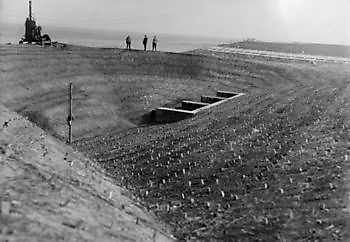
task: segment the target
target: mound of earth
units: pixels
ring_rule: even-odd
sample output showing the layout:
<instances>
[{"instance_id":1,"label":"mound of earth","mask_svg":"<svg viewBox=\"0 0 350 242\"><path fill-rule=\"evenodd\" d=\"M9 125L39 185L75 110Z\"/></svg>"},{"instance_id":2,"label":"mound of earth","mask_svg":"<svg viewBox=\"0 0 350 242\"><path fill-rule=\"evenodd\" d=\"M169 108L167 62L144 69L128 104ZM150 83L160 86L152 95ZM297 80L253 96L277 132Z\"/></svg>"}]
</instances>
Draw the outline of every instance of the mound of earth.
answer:
<instances>
[{"instance_id":1,"label":"mound of earth","mask_svg":"<svg viewBox=\"0 0 350 242\"><path fill-rule=\"evenodd\" d=\"M81 154L57 141L45 132L29 121L1 106L0 108L0 241L169 241L173 240L167 228L156 220L153 215L145 210L136 200L132 200L132 195L127 191L115 185L111 179L96 169L95 165Z\"/></svg>"}]
</instances>

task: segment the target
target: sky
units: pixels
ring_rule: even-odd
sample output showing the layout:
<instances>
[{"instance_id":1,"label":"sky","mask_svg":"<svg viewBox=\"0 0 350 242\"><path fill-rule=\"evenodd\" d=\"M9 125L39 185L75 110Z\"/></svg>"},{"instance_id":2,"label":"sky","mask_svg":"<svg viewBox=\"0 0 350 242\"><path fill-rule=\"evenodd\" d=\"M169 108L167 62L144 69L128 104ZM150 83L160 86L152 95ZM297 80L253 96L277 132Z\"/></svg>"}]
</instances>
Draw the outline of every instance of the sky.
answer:
<instances>
[{"instance_id":1,"label":"sky","mask_svg":"<svg viewBox=\"0 0 350 242\"><path fill-rule=\"evenodd\" d=\"M247 38L253 38L261 40L291 42L305 42L339 44L350 44L350 0L175 0L58 0L32 0L34 15L39 25L75 28L100 29L107 30L161 33L201 36L207 36L238 39ZM16 23L23 24L28 12L28 0L0 0L0 23Z\"/></svg>"}]
</instances>

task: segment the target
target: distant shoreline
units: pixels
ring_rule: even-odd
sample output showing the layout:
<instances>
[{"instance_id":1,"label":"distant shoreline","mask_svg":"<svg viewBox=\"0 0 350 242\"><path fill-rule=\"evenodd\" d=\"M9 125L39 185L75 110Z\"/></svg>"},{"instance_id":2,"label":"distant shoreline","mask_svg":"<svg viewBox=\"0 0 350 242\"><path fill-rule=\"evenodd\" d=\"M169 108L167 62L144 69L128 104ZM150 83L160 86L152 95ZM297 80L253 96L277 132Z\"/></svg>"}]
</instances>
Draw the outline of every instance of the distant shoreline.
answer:
<instances>
[{"instance_id":1,"label":"distant shoreline","mask_svg":"<svg viewBox=\"0 0 350 242\"><path fill-rule=\"evenodd\" d=\"M346 58L350 58L350 46L344 45L325 44L315 43L298 43L294 42L292 43L276 42L254 41L241 41L237 42L228 44L222 44L218 46L222 47L237 48L251 50L266 51L282 53L301 54L319 56L328 56Z\"/></svg>"},{"instance_id":2,"label":"distant shoreline","mask_svg":"<svg viewBox=\"0 0 350 242\"><path fill-rule=\"evenodd\" d=\"M230 43L222 44L213 44L205 46L197 46L197 48L186 49L181 51L177 51L162 49L156 52L173 53L186 53L194 51L199 49L232 48L237 50L241 49L244 53L250 50L265 53L263 52L279 54L277 53L285 54L313 56L325 57L346 58L350 58L350 46L342 45L325 44L313 43L293 43L273 42L269 42L254 40L244 40ZM90 49L100 49L123 50L127 49L123 46L91 46L72 43L64 42L58 42L58 48L83 49L83 48ZM145 51L138 46L136 48L132 48L131 52L132 51ZM0 45L19 45L16 43L0 43ZM147 51L152 52L149 48Z\"/></svg>"},{"instance_id":3,"label":"distant shoreline","mask_svg":"<svg viewBox=\"0 0 350 242\"><path fill-rule=\"evenodd\" d=\"M68 43L74 45L90 47L113 48L125 48L125 39L127 35L131 36L133 49L143 49L142 42L144 34L148 34L149 38L156 34L159 40L158 45L158 50L162 51L177 52L183 52L205 47L222 44L223 43L231 43L237 41L234 39L224 38L189 36L176 35L156 33L140 33L121 31L85 30L77 29L77 30L46 26L44 25L42 34L49 34L52 40L57 42ZM8 25L1 23L1 29L0 44L5 44L9 42L13 43L17 43L24 34L24 26L20 25ZM150 40L148 44L148 49L152 48Z\"/></svg>"}]
</instances>

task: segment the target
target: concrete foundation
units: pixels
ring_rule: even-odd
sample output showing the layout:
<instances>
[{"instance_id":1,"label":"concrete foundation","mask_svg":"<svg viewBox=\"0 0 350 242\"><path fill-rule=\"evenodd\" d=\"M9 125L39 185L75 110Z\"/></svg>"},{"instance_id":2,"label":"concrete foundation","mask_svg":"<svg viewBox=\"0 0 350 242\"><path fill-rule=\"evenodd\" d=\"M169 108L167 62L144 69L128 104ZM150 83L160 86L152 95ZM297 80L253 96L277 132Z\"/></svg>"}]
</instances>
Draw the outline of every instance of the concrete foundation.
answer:
<instances>
[{"instance_id":1,"label":"concrete foundation","mask_svg":"<svg viewBox=\"0 0 350 242\"><path fill-rule=\"evenodd\" d=\"M154 117L155 121L159 123L164 123L180 121L181 120L192 117L195 115L195 112L186 110L175 109L171 108L161 107L155 110Z\"/></svg>"},{"instance_id":2,"label":"concrete foundation","mask_svg":"<svg viewBox=\"0 0 350 242\"><path fill-rule=\"evenodd\" d=\"M180 107L184 110L192 111L206 106L209 105L208 103L198 102L191 101L185 100L183 101L182 102L182 107Z\"/></svg>"},{"instance_id":3,"label":"concrete foundation","mask_svg":"<svg viewBox=\"0 0 350 242\"><path fill-rule=\"evenodd\" d=\"M217 96L220 97L229 98L239 95L240 93L233 92L223 91L217 91Z\"/></svg>"},{"instance_id":4,"label":"concrete foundation","mask_svg":"<svg viewBox=\"0 0 350 242\"><path fill-rule=\"evenodd\" d=\"M172 108L162 107L158 108L153 111L153 117L155 122L162 123L166 123L179 121L188 118L192 117L198 113L207 109L212 108L232 99L241 96L245 94L241 93L223 91L217 91L217 96L201 96L201 102L190 101L186 100L182 101L181 107Z\"/></svg>"},{"instance_id":5,"label":"concrete foundation","mask_svg":"<svg viewBox=\"0 0 350 242\"><path fill-rule=\"evenodd\" d=\"M201 98L201 102L206 103L212 104L213 103L221 101L226 99L225 97L209 96L202 96Z\"/></svg>"}]
</instances>

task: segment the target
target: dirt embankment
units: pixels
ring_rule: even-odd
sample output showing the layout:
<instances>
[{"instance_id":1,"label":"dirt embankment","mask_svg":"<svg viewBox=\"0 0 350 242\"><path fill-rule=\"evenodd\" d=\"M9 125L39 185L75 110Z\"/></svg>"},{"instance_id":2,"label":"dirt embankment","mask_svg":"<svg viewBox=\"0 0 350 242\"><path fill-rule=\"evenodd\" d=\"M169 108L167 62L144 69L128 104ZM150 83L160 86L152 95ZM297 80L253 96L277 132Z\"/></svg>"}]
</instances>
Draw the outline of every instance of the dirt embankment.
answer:
<instances>
[{"instance_id":1,"label":"dirt embankment","mask_svg":"<svg viewBox=\"0 0 350 242\"><path fill-rule=\"evenodd\" d=\"M153 215L143 209L138 202L131 200L129 192L117 186L100 171L96 169L94 164L82 155L56 140L32 123L18 115L1 106L0 107L0 241L155 241L173 241L167 229L157 221Z\"/></svg>"}]
</instances>

